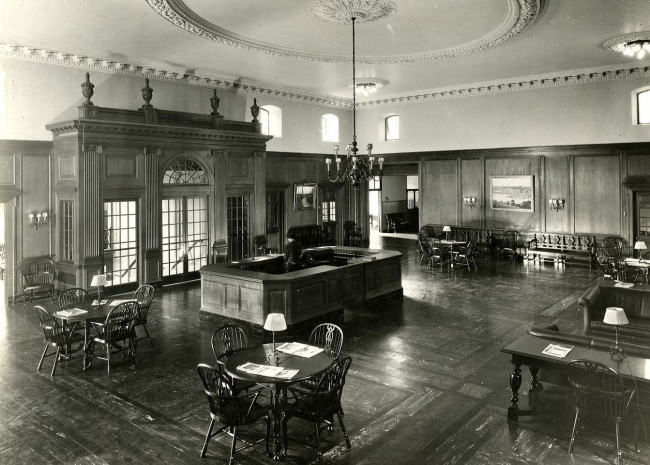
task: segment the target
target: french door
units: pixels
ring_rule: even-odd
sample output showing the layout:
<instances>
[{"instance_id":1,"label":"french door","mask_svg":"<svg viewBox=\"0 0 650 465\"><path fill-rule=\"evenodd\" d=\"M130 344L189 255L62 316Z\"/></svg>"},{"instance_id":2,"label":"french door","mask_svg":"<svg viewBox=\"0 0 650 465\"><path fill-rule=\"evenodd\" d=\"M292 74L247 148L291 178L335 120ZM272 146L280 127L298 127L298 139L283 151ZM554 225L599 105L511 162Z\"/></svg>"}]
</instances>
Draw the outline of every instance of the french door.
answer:
<instances>
[{"instance_id":1,"label":"french door","mask_svg":"<svg viewBox=\"0 0 650 465\"><path fill-rule=\"evenodd\" d=\"M198 197L184 197L166 198L162 200L162 250L163 258L162 262L163 279L168 282L178 281L196 278L201 267L208 263L208 226L207 197L200 196Z\"/></svg>"},{"instance_id":2,"label":"french door","mask_svg":"<svg viewBox=\"0 0 650 465\"><path fill-rule=\"evenodd\" d=\"M249 195L241 195L239 196L231 196L227 197L227 227L228 249L228 260L231 261L249 257Z\"/></svg>"},{"instance_id":3,"label":"french door","mask_svg":"<svg viewBox=\"0 0 650 465\"><path fill-rule=\"evenodd\" d=\"M647 249L639 252L646 253L650 250L650 193L646 192L637 192L637 202L635 218L635 236L633 240L645 242Z\"/></svg>"},{"instance_id":4,"label":"french door","mask_svg":"<svg viewBox=\"0 0 650 465\"><path fill-rule=\"evenodd\" d=\"M137 202L133 200L122 200L118 201L104 201L104 265L109 278L109 282L113 293L126 291L137 287L138 281L138 242L137 219Z\"/></svg>"}]
</instances>

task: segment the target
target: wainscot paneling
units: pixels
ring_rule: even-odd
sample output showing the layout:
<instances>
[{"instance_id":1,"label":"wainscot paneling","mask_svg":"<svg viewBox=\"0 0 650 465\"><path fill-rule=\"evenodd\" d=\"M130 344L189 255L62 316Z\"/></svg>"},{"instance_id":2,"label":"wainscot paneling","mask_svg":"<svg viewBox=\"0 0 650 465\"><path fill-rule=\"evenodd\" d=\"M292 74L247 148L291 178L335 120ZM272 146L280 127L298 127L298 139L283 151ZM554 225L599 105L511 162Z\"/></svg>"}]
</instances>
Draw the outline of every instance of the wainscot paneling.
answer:
<instances>
[{"instance_id":1,"label":"wainscot paneling","mask_svg":"<svg viewBox=\"0 0 650 465\"><path fill-rule=\"evenodd\" d=\"M627 159L628 167L628 176L650 176L650 149L647 154L641 155L636 154L634 155L628 155Z\"/></svg>"},{"instance_id":2,"label":"wainscot paneling","mask_svg":"<svg viewBox=\"0 0 650 465\"><path fill-rule=\"evenodd\" d=\"M619 165L619 156L574 156L575 189L574 198L575 222L575 232L579 234L587 233L592 234L621 235L621 183Z\"/></svg>"},{"instance_id":3,"label":"wainscot paneling","mask_svg":"<svg viewBox=\"0 0 650 465\"><path fill-rule=\"evenodd\" d=\"M0 186L15 186L15 154L9 154L7 155L0 155Z\"/></svg>"},{"instance_id":4,"label":"wainscot paneling","mask_svg":"<svg viewBox=\"0 0 650 465\"><path fill-rule=\"evenodd\" d=\"M537 230L541 229L540 198L540 186L539 157L523 157L519 158L511 157L509 158L494 158L486 159L485 197L487 202L486 211L486 227L496 229L514 229L522 231ZM535 212L523 212L499 210L492 210L490 203L491 176L509 176L511 175L533 175Z\"/></svg>"},{"instance_id":5,"label":"wainscot paneling","mask_svg":"<svg viewBox=\"0 0 650 465\"><path fill-rule=\"evenodd\" d=\"M568 156L562 156L560 157L548 157L544 159L544 188L540 193L540 202L541 206L546 212L546 232L568 232L570 227L569 220L569 194L570 160ZM550 199L561 199L565 201L564 209L556 211L548 204Z\"/></svg>"},{"instance_id":6,"label":"wainscot paneling","mask_svg":"<svg viewBox=\"0 0 650 465\"><path fill-rule=\"evenodd\" d=\"M481 227L481 212L483 207L487 204L483 195L483 188L482 159L463 159L461 162L461 194L460 199L462 224L466 226ZM464 197L472 197L476 199L476 205L473 207L465 206Z\"/></svg>"},{"instance_id":7,"label":"wainscot paneling","mask_svg":"<svg viewBox=\"0 0 650 465\"><path fill-rule=\"evenodd\" d=\"M431 223L442 224L456 225L458 221L458 178L457 173L458 165L457 160L433 160L425 162L426 166L424 172L424 179L422 179L422 189L424 193L423 204L427 206L423 224Z\"/></svg>"},{"instance_id":8,"label":"wainscot paneling","mask_svg":"<svg viewBox=\"0 0 650 465\"><path fill-rule=\"evenodd\" d=\"M266 160L266 178L267 182L286 182L287 178L287 172L286 174L287 164L285 160L280 161L276 160Z\"/></svg>"},{"instance_id":9,"label":"wainscot paneling","mask_svg":"<svg viewBox=\"0 0 650 465\"><path fill-rule=\"evenodd\" d=\"M53 223L49 195L50 182L49 163L49 154L45 153L41 155L31 155L22 154L21 161L21 183L22 188L20 221L22 221L22 243L23 259L47 256L51 255L50 243L51 239L51 230ZM32 213L36 214L46 212L49 216L47 225L40 225L37 229L31 226L28 215Z\"/></svg>"}]
</instances>

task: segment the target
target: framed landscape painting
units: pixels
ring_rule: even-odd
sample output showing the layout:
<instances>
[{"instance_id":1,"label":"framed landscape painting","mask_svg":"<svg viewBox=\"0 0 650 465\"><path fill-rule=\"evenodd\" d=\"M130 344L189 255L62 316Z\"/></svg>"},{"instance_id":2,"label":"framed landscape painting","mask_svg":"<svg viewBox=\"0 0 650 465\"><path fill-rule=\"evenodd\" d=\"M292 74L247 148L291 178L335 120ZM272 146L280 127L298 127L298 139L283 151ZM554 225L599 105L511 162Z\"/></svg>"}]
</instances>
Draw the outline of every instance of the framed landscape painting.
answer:
<instances>
[{"instance_id":1,"label":"framed landscape painting","mask_svg":"<svg viewBox=\"0 0 650 465\"><path fill-rule=\"evenodd\" d=\"M294 211L307 210L315 210L316 206L316 199L317 185L314 183L298 183L294 185Z\"/></svg>"},{"instance_id":2,"label":"framed landscape painting","mask_svg":"<svg viewBox=\"0 0 650 465\"><path fill-rule=\"evenodd\" d=\"M490 204L492 210L503 210L525 212L534 212L534 177L531 175L516 175L512 176L490 176Z\"/></svg>"}]
</instances>

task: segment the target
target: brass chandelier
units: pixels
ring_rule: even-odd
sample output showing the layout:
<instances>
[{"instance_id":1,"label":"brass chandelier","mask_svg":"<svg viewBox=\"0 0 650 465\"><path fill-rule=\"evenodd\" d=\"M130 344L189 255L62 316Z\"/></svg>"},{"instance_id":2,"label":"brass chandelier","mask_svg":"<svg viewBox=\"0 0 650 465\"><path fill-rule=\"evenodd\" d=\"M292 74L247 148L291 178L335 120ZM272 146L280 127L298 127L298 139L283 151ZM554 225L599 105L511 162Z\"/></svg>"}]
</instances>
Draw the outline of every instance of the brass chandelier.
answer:
<instances>
[{"instance_id":1,"label":"brass chandelier","mask_svg":"<svg viewBox=\"0 0 650 465\"><path fill-rule=\"evenodd\" d=\"M383 166L384 158L377 159L379 169L375 173L375 157L372 156L373 144L367 144L367 155L358 155L356 128L356 93L357 89L356 78L356 59L355 22L357 18L353 16L351 19L352 23L352 66L353 112L353 134L352 143L346 146L346 150L347 154L345 158L339 157L339 146L335 145L334 149L335 153L335 170L333 174L331 168L332 162L332 158L326 158L326 162L328 173L328 180L331 182L343 182L349 179L353 187L359 189L361 181L383 176Z\"/></svg>"}]
</instances>

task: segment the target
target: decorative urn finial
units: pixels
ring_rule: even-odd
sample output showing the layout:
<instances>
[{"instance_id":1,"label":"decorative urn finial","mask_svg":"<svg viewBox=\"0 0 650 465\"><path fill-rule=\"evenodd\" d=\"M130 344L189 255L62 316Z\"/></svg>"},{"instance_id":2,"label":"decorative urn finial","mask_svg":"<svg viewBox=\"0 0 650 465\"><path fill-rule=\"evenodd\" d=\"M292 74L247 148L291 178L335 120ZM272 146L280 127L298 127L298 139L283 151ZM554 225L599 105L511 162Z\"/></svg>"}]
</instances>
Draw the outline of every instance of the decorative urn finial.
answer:
<instances>
[{"instance_id":1,"label":"decorative urn finial","mask_svg":"<svg viewBox=\"0 0 650 465\"><path fill-rule=\"evenodd\" d=\"M81 84L82 91L82 95L86 98L82 105L85 106L92 106L94 105L90 100L94 93L93 89L95 85L91 83L89 77L89 73L86 73L86 81Z\"/></svg>"},{"instance_id":2,"label":"decorative urn finial","mask_svg":"<svg viewBox=\"0 0 650 465\"><path fill-rule=\"evenodd\" d=\"M256 98L254 98L254 102L253 106L250 107L252 116L253 116L253 122L258 122L257 118L259 114L260 107L258 106L256 102Z\"/></svg>"},{"instance_id":3,"label":"decorative urn finial","mask_svg":"<svg viewBox=\"0 0 650 465\"><path fill-rule=\"evenodd\" d=\"M142 96L146 103L141 107L147 109L153 108L153 107L150 103L150 102L152 98L153 90L149 85L149 80L147 77L145 80L145 86L142 90Z\"/></svg>"},{"instance_id":4,"label":"decorative urn finial","mask_svg":"<svg viewBox=\"0 0 650 465\"><path fill-rule=\"evenodd\" d=\"M217 92L215 88L214 90L214 94L211 98L210 100L213 111L210 115L216 116L220 116L218 110L220 103L220 99L217 95Z\"/></svg>"}]
</instances>

